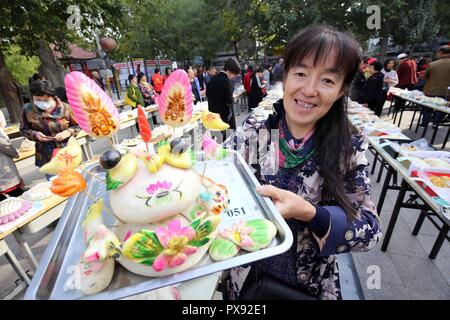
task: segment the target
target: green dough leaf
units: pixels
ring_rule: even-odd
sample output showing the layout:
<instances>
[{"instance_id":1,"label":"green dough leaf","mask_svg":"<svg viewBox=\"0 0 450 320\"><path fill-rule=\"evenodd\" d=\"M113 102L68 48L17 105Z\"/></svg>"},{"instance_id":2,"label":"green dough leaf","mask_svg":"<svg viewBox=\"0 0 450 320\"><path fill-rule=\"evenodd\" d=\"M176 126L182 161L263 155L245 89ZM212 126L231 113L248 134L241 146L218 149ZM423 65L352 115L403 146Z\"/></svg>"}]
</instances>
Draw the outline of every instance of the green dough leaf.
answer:
<instances>
[{"instance_id":1,"label":"green dough leaf","mask_svg":"<svg viewBox=\"0 0 450 320\"><path fill-rule=\"evenodd\" d=\"M200 247L207 244L209 242L210 238L209 237L205 237L201 239L195 239L197 238L192 239L189 243L190 246L199 247Z\"/></svg>"},{"instance_id":2,"label":"green dough leaf","mask_svg":"<svg viewBox=\"0 0 450 320\"><path fill-rule=\"evenodd\" d=\"M250 251L254 251L259 250L268 246L269 246L276 234L276 228L272 222L268 220L262 219L253 219L255 220L250 220L246 222L246 226L253 228L253 232L250 233L249 236L255 243L255 247L253 248L243 247L243 249Z\"/></svg>"},{"instance_id":3,"label":"green dough leaf","mask_svg":"<svg viewBox=\"0 0 450 320\"><path fill-rule=\"evenodd\" d=\"M213 242L210 247L209 250L209 254L211 258L215 261L220 261L229 259L237 255L238 251L239 251L239 247L232 242L226 239L219 237L217 237Z\"/></svg>"},{"instance_id":4,"label":"green dough leaf","mask_svg":"<svg viewBox=\"0 0 450 320\"><path fill-rule=\"evenodd\" d=\"M124 256L137 262L145 265L152 266L154 261L159 254L164 250L156 235L154 232L147 230L141 230L141 232L134 234L124 242L122 252Z\"/></svg>"},{"instance_id":5,"label":"green dough leaf","mask_svg":"<svg viewBox=\"0 0 450 320\"><path fill-rule=\"evenodd\" d=\"M201 218L194 218L194 219L190 224L190 225L195 231L198 228L201 222ZM194 208L193 211L195 210L197 208ZM195 213L194 214L195 216Z\"/></svg>"},{"instance_id":6,"label":"green dough leaf","mask_svg":"<svg viewBox=\"0 0 450 320\"><path fill-rule=\"evenodd\" d=\"M106 177L106 188L108 191L117 189L118 188L122 185L122 182L113 180L111 177L109 172L107 172Z\"/></svg>"}]
</instances>

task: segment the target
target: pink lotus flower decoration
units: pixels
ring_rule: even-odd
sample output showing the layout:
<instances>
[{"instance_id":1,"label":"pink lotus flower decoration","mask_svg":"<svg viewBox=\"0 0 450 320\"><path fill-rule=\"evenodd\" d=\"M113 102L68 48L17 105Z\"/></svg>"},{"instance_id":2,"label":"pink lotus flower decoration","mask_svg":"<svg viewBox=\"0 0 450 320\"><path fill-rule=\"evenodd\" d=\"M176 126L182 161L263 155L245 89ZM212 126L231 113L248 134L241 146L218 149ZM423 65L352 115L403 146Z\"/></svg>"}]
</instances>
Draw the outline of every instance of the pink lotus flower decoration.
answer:
<instances>
[{"instance_id":1,"label":"pink lotus flower decoration","mask_svg":"<svg viewBox=\"0 0 450 320\"><path fill-rule=\"evenodd\" d=\"M150 195L155 195L158 191L163 190L171 191L172 183L165 181L157 181L156 183L152 184L149 185L146 189L147 193Z\"/></svg>"},{"instance_id":2,"label":"pink lotus flower decoration","mask_svg":"<svg viewBox=\"0 0 450 320\"><path fill-rule=\"evenodd\" d=\"M238 224L234 224L231 228L232 229L225 229L222 233L221 231L221 236L227 239L228 239L234 243L239 246L248 247L252 247L254 244L254 242L248 235L254 231L252 227L247 227L244 220L241 220Z\"/></svg>"},{"instance_id":3,"label":"pink lotus flower decoration","mask_svg":"<svg viewBox=\"0 0 450 320\"><path fill-rule=\"evenodd\" d=\"M182 264L185 262L188 256L194 254L198 248L188 245L189 241L193 239L196 234L193 228L189 226L181 227L181 224L179 220L175 219L168 224L168 230L162 227L157 228L155 232L161 244L164 248L163 252L157 257L153 264L153 267L155 271L159 272L165 269L166 267L173 268Z\"/></svg>"}]
</instances>

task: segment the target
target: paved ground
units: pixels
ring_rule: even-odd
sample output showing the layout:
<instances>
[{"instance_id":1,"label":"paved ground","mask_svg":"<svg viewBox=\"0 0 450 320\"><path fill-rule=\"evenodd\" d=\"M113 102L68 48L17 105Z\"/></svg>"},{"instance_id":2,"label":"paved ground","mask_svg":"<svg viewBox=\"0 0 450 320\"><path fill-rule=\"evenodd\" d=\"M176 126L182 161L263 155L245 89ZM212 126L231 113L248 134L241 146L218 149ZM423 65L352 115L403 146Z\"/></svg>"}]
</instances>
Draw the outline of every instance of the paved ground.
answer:
<instances>
[{"instance_id":1,"label":"paved ground","mask_svg":"<svg viewBox=\"0 0 450 320\"><path fill-rule=\"evenodd\" d=\"M418 211L402 209L401 213L387 252L381 252L380 245L366 253L353 254L356 268L366 299L437 299L450 300L450 244L445 242L439 254L435 260L428 259L428 255L437 236L437 230L426 220L417 238L411 234L412 230L418 215ZM0 298L6 296L15 286L16 275L8 263L5 257L0 257ZM40 259L51 236L53 228L47 228L36 234L26 236L26 240L30 245L36 257ZM381 219L383 227L387 226L398 192L390 190L387 195L381 215ZM31 265L25 255L20 249L12 236L7 236L6 241L18 258L20 262L27 270L32 270ZM378 266L381 271L381 288L369 290L366 284L367 280L372 273L372 266ZM23 171L23 176L27 185L32 185L44 179L43 175L39 174L34 166ZM377 203L382 184L372 181L372 200ZM102 140L93 142L93 153L100 153L109 145ZM413 112L405 112L401 125L402 129L408 129L411 118ZM435 147L440 147L447 129L441 129L437 137ZM131 130L127 129L120 133L120 139L131 136ZM420 138L421 128L418 135L410 131L403 132L412 138ZM238 116L237 123L241 123L246 115L246 111ZM431 132L428 132L427 139L431 140ZM219 300L222 296L218 294L214 297ZM16 297L21 300L23 294Z\"/></svg>"}]
</instances>

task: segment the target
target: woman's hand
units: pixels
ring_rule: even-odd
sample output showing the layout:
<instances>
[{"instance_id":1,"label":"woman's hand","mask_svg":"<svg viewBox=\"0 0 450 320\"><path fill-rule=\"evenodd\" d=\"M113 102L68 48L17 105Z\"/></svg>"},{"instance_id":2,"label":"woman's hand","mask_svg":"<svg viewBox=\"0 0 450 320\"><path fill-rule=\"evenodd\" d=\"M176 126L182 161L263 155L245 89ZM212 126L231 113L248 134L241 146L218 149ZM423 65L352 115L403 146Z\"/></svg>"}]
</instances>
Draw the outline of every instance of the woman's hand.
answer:
<instances>
[{"instance_id":1,"label":"woman's hand","mask_svg":"<svg viewBox=\"0 0 450 320\"><path fill-rule=\"evenodd\" d=\"M52 137L47 137L44 133L40 132L37 132L35 135L36 140L40 141L41 142L48 142L54 140Z\"/></svg>"},{"instance_id":2,"label":"woman's hand","mask_svg":"<svg viewBox=\"0 0 450 320\"><path fill-rule=\"evenodd\" d=\"M271 185L264 185L256 188L256 191L262 195L265 196L271 197L276 207L285 219L294 218L302 221L307 222L311 221L314 217L316 213L315 207L307 201L301 197L292 192L277 188Z\"/></svg>"},{"instance_id":3,"label":"woman's hand","mask_svg":"<svg viewBox=\"0 0 450 320\"><path fill-rule=\"evenodd\" d=\"M71 135L71 133L67 130L65 130L55 135L55 139L59 142L64 140L70 137Z\"/></svg>"}]
</instances>

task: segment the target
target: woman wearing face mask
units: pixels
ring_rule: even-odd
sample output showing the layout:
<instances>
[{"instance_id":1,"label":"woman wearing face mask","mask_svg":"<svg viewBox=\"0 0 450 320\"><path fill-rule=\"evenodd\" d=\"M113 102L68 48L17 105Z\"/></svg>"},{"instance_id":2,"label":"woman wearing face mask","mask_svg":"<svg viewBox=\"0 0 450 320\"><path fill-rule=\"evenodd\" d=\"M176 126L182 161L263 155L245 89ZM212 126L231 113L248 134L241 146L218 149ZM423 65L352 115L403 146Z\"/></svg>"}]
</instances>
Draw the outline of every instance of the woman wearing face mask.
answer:
<instances>
[{"instance_id":1,"label":"woman wearing face mask","mask_svg":"<svg viewBox=\"0 0 450 320\"><path fill-rule=\"evenodd\" d=\"M23 185L22 180L13 159L19 157L17 150L13 147L4 129L6 125L6 121L2 112L0 110L0 202L6 198L6 195L16 197L20 196L24 191L22 187Z\"/></svg>"},{"instance_id":2,"label":"woman wearing face mask","mask_svg":"<svg viewBox=\"0 0 450 320\"><path fill-rule=\"evenodd\" d=\"M292 247L285 253L247 265L231 269L224 283L224 299L342 299L341 295L336 254L353 251L366 251L374 247L381 237L379 218L370 196L370 184L367 159L365 153L368 147L367 139L360 133L354 131L347 117L347 91L357 71L360 62L358 44L351 36L322 26L314 26L306 29L295 36L285 47L283 73L284 94L283 99L274 104L275 113L263 122L249 116L236 136L229 139L226 145L244 141L249 155L257 155L256 174L263 186L256 189L262 196L270 196L292 231L294 238ZM268 153L262 146L261 136L267 136ZM258 141L257 149L253 144Z\"/></svg>"},{"instance_id":3,"label":"woman wearing face mask","mask_svg":"<svg viewBox=\"0 0 450 320\"><path fill-rule=\"evenodd\" d=\"M80 130L74 118L69 105L60 101L56 96L55 90L47 80L42 81L38 80L30 84L30 91L32 96L33 102L26 104L23 109L20 129L23 135L28 139L36 142L35 147L36 151L35 156L35 162L36 166L40 167L49 162L51 159L54 149L66 146L68 139L72 136L76 136Z\"/></svg>"}]
</instances>

